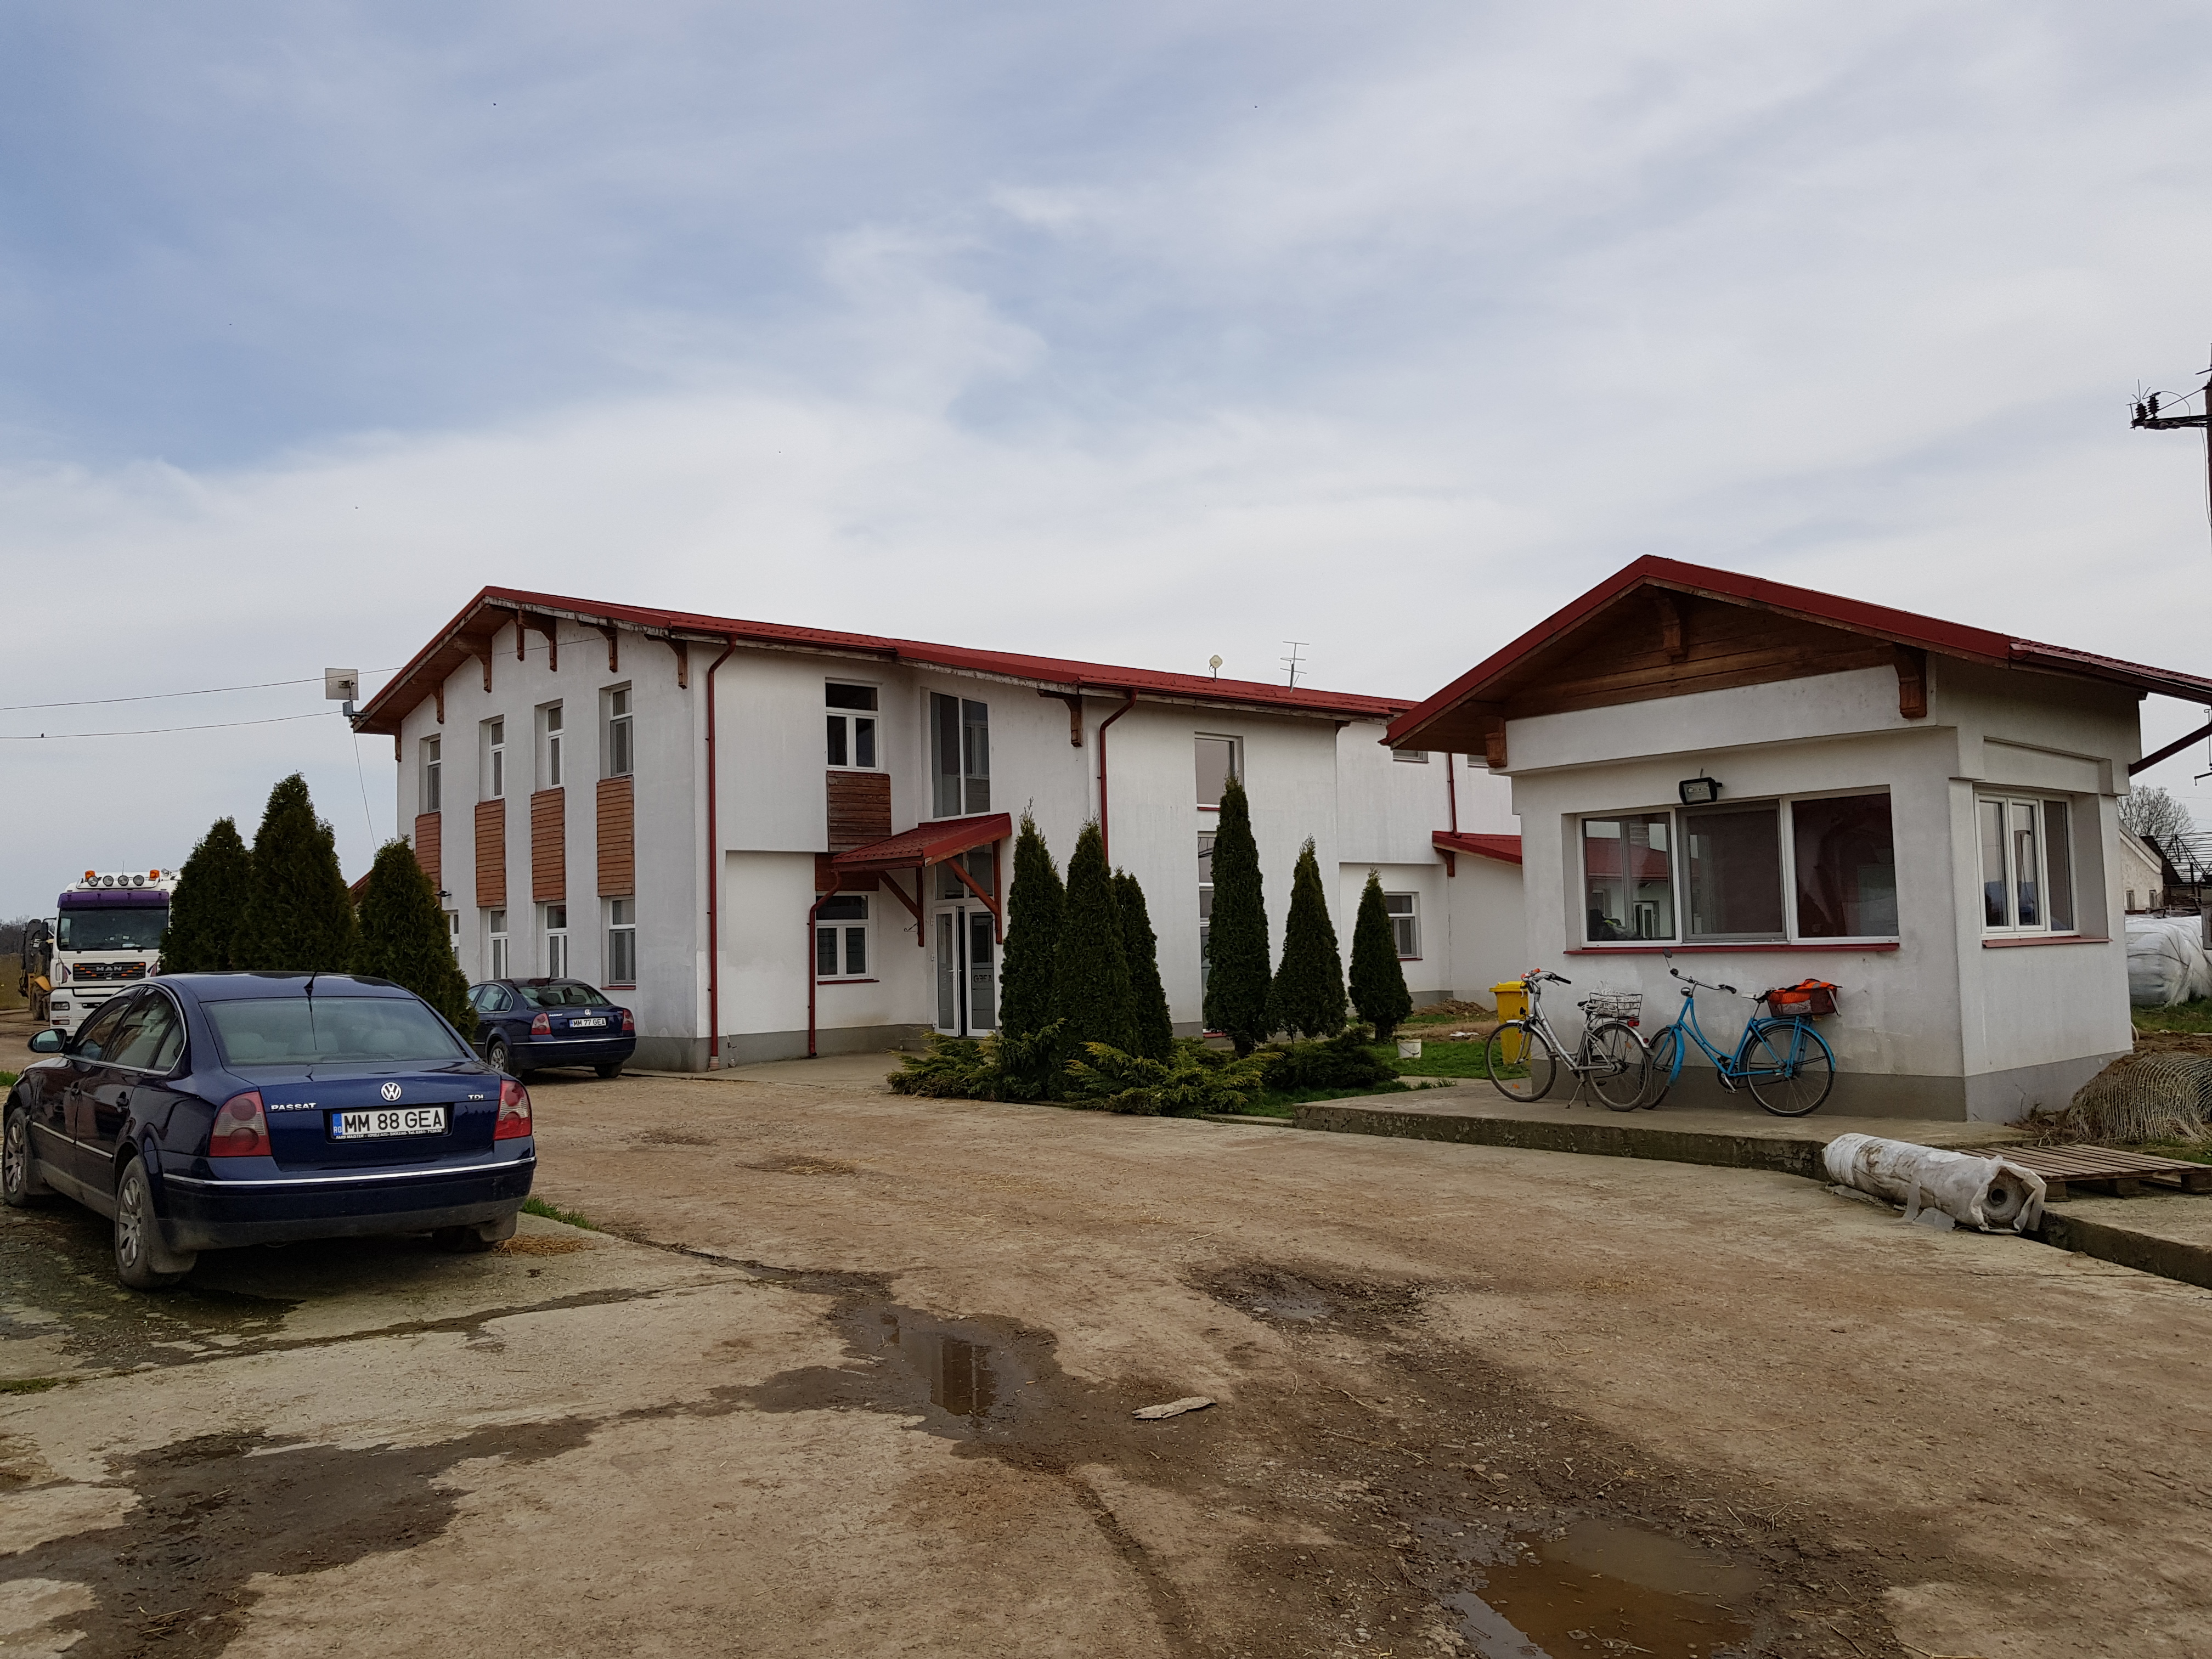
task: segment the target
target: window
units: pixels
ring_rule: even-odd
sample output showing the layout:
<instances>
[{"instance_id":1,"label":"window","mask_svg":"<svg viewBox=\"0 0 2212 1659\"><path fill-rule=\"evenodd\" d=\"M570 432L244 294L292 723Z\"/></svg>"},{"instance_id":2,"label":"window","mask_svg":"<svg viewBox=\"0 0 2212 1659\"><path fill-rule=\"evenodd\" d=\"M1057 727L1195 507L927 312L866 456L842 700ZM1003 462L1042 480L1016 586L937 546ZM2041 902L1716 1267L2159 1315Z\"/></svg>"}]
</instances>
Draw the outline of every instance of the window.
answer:
<instances>
[{"instance_id":1,"label":"window","mask_svg":"<svg viewBox=\"0 0 2212 1659\"><path fill-rule=\"evenodd\" d=\"M1202 833L1197 836L1199 882L1198 896L1202 988L1210 978L1210 937L1212 912L1214 890L1212 858L1216 836L1211 833Z\"/></svg>"},{"instance_id":2,"label":"window","mask_svg":"<svg viewBox=\"0 0 2212 1659\"><path fill-rule=\"evenodd\" d=\"M503 799L505 792L505 737L503 719L495 719L483 722L484 760L482 775L488 786L484 799Z\"/></svg>"},{"instance_id":3,"label":"window","mask_svg":"<svg viewBox=\"0 0 2212 1659\"><path fill-rule=\"evenodd\" d=\"M543 971L547 977L562 977L568 972L568 921L566 904L549 904L542 906L542 924L544 946Z\"/></svg>"},{"instance_id":4,"label":"window","mask_svg":"<svg viewBox=\"0 0 2212 1659\"><path fill-rule=\"evenodd\" d=\"M1826 798L1793 802L1792 814L1797 934L1803 939L1896 937L1899 928L1894 851L1889 799L1885 793Z\"/></svg>"},{"instance_id":5,"label":"window","mask_svg":"<svg viewBox=\"0 0 2212 1659\"><path fill-rule=\"evenodd\" d=\"M1984 931L2064 933L2075 930L2070 864L2070 815L2067 802L2053 799L1982 798L1978 802Z\"/></svg>"},{"instance_id":6,"label":"window","mask_svg":"<svg viewBox=\"0 0 2212 1659\"><path fill-rule=\"evenodd\" d=\"M2137 909L2136 890L2126 890L2125 899L2125 909L2130 913Z\"/></svg>"},{"instance_id":7,"label":"window","mask_svg":"<svg viewBox=\"0 0 2212 1659\"><path fill-rule=\"evenodd\" d=\"M613 898L607 901L607 924L605 975L609 983L632 987L636 981L635 913L634 898Z\"/></svg>"},{"instance_id":8,"label":"window","mask_svg":"<svg viewBox=\"0 0 2212 1659\"><path fill-rule=\"evenodd\" d=\"M1866 793L1735 803L1679 811L1595 817L1583 820L1586 939L1594 943L1682 939L1702 943L1753 943L1809 939L1889 939L1898 937L1899 914L1890 802L1887 793Z\"/></svg>"},{"instance_id":9,"label":"window","mask_svg":"<svg viewBox=\"0 0 2212 1659\"><path fill-rule=\"evenodd\" d=\"M963 865L970 879L985 893L994 893L994 848L986 846L971 849L956 860ZM947 860L936 866L938 871L936 896L940 901L972 900L975 895L960 880L953 867L954 860Z\"/></svg>"},{"instance_id":10,"label":"window","mask_svg":"<svg viewBox=\"0 0 2212 1659\"><path fill-rule=\"evenodd\" d=\"M562 704L552 703L538 709L538 774L539 787L548 789L562 787L563 712Z\"/></svg>"},{"instance_id":11,"label":"window","mask_svg":"<svg viewBox=\"0 0 2212 1659\"><path fill-rule=\"evenodd\" d=\"M1196 771L1197 804L1202 809L1218 809L1226 782L1232 778L1241 778L1240 740L1232 737L1200 735L1194 740Z\"/></svg>"},{"instance_id":12,"label":"window","mask_svg":"<svg viewBox=\"0 0 2212 1659\"><path fill-rule=\"evenodd\" d=\"M1769 803L1691 810L1681 814L1688 917L1687 939L1709 942L1772 940L1784 938L1778 805Z\"/></svg>"},{"instance_id":13,"label":"window","mask_svg":"<svg viewBox=\"0 0 2212 1659\"><path fill-rule=\"evenodd\" d=\"M1583 829L1588 940L1596 942L1640 939L1672 939L1675 934L1672 855L1672 814L1662 812L1583 820Z\"/></svg>"},{"instance_id":14,"label":"window","mask_svg":"<svg viewBox=\"0 0 2212 1659\"><path fill-rule=\"evenodd\" d=\"M1416 894L1407 893L1385 893L1384 899L1386 914L1389 916L1395 940L1396 955L1402 960L1417 960L1421 957Z\"/></svg>"},{"instance_id":15,"label":"window","mask_svg":"<svg viewBox=\"0 0 2212 1659\"><path fill-rule=\"evenodd\" d=\"M611 778L632 775L634 769L634 760L631 688L626 685L610 689L603 694L605 712L605 720L604 775Z\"/></svg>"},{"instance_id":16,"label":"window","mask_svg":"<svg viewBox=\"0 0 2212 1659\"><path fill-rule=\"evenodd\" d=\"M501 980L509 977L507 914L504 908L490 908L484 912L487 945L487 978Z\"/></svg>"},{"instance_id":17,"label":"window","mask_svg":"<svg viewBox=\"0 0 2212 1659\"><path fill-rule=\"evenodd\" d=\"M832 683L826 685L827 721L827 763L830 768L878 769L878 690L872 686Z\"/></svg>"},{"instance_id":18,"label":"window","mask_svg":"<svg viewBox=\"0 0 2212 1659\"><path fill-rule=\"evenodd\" d=\"M1429 752L1424 750L1395 750L1393 754L1393 760L1402 763L1427 763L1429 759Z\"/></svg>"},{"instance_id":19,"label":"window","mask_svg":"<svg viewBox=\"0 0 2212 1659\"><path fill-rule=\"evenodd\" d=\"M419 811L425 813L436 813L441 810L441 738L433 736L421 740L421 781L419 795Z\"/></svg>"},{"instance_id":20,"label":"window","mask_svg":"<svg viewBox=\"0 0 2212 1659\"><path fill-rule=\"evenodd\" d=\"M816 969L817 979L857 979L867 976L869 959L869 900L865 894L836 894L820 900L816 911Z\"/></svg>"},{"instance_id":21,"label":"window","mask_svg":"<svg viewBox=\"0 0 2212 1659\"><path fill-rule=\"evenodd\" d=\"M933 817L946 817L988 812L990 805L988 704L933 692L930 698Z\"/></svg>"},{"instance_id":22,"label":"window","mask_svg":"<svg viewBox=\"0 0 2212 1659\"><path fill-rule=\"evenodd\" d=\"M163 1073L173 1066L183 1046L184 1032L174 1007L165 996L149 993L131 1006L105 1057L107 1064Z\"/></svg>"},{"instance_id":23,"label":"window","mask_svg":"<svg viewBox=\"0 0 2212 1659\"><path fill-rule=\"evenodd\" d=\"M458 912L447 912L445 916L449 946L458 962L459 957L460 944L460 922Z\"/></svg>"}]
</instances>

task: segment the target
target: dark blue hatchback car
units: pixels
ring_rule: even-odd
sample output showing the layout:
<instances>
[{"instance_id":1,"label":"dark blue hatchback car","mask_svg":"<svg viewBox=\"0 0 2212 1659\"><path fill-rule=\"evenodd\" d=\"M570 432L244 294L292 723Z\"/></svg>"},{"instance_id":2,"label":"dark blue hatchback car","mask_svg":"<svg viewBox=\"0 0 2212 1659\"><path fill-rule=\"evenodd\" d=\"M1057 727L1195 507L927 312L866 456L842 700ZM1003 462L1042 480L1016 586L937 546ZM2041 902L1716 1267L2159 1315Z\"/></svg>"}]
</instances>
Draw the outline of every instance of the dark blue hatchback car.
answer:
<instances>
[{"instance_id":1,"label":"dark blue hatchback car","mask_svg":"<svg viewBox=\"0 0 2212 1659\"><path fill-rule=\"evenodd\" d=\"M115 996L73 1036L42 1030L30 1045L40 1055L9 1091L0 1127L0 1199L17 1207L56 1190L113 1219L118 1275L132 1288L157 1288L183 1277L201 1249L336 1237L428 1231L446 1249L482 1250L512 1235L536 1167L531 1106L524 1087L483 1060L419 997L387 981L330 974L168 975Z\"/></svg>"},{"instance_id":2,"label":"dark blue hatchback car","mask_svg":"<svg viewBox=\"0 0 2212 1659\"><path fill-rule=\"evenodd\" d=\"M564 978L494 980L471 987L469 995L479 1018L476 1042L490 1064L519 1078L547 1066L591 1066L603 1079L617 1077L636 1048L633 1013L586 982Z\"/></svg>"}]
</instances>

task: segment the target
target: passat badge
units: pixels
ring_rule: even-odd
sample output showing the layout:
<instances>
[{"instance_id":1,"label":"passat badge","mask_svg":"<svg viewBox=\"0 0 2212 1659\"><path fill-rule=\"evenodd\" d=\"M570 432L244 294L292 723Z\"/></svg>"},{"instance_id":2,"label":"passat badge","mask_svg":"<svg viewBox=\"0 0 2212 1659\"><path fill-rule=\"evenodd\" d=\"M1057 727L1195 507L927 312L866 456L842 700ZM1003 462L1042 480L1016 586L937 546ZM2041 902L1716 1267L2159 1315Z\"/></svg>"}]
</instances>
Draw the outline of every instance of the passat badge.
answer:
<instances>
[{"instance_id":1,"label":"passat badge","mask_svg":"<svg viewBox=\"0 0 2212 1659\"><path fill-rule=\"evenodd\" d=\"M381 1086L380 1093L383 1098L388 1102L395 1102L400 1099L403 1092L400 1084L388 1082Z\"/></svg>"}]
</instances>

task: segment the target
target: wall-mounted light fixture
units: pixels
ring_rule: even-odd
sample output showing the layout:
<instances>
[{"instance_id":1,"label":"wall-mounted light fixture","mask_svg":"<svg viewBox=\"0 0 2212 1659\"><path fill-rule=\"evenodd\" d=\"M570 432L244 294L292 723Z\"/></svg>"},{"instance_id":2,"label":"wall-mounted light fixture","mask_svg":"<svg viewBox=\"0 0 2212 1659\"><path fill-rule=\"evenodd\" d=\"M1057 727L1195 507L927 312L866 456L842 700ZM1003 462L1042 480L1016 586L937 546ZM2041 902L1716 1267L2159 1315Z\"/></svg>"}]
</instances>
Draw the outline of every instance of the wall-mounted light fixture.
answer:
<instances>
[{"instance_id":1,"label":"wall-mounted light fixture","mask_svg":"<svg viewBox=\"0 0 2212 1659\"><path fill-rule=\"evenodd\" d=\"M1723 787L1721 783L1702 774L1697 778L1681 781L1678 787L1680 802L1686 805L1711 805L1718 799Z\"/></svg>"}]
</instances>

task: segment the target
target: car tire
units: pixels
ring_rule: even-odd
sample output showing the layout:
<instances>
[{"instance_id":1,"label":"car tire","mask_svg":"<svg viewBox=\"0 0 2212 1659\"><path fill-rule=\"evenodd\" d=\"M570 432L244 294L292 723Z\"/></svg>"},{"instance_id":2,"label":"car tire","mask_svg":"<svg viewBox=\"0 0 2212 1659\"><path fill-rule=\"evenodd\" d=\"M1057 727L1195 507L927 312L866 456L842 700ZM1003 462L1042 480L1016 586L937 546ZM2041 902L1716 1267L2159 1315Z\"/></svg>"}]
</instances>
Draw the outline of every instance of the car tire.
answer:
<instances>
[{"instance_id":1,"label":"car tire","mask_svg":"<svg viewBox=\"0 0 2212 1659\"><path fill-rule=\"evenodd\" d=\"M170 1254L162 1243L149 1182L142 1162L134 1157L125 1162L115 1188L114 1251L118 1277L127 1288L151 1291L173 1285L183 1279L196 1263L196 1254Z\"/></svg>"},{"instance_id":2,"label":"car tire","mask_svg":"<svg viewBox=\"0 0 2212 1659\"><path fill-rule=\"evenodd\" d=\"M430 1234L434 1246L441 1250L459 1254L488 1253L516 1233L517 1219L512 1213L496 1221L437 1229Z\"/></svg>"},{"instance_id":3,"label":"car tire","mask_svg":"<svg viewBox=\"0 0 2212 1659\"><path fill-rule=\"evenodd\" d=\"M611 1080L622 1076L625 1062L619 1060L608 1063L595 1065L593 1068L596 1076L602 1079Z\"/></svg>"},{"instance_id":4,"label":"car tire","mask_svg":"<svg viewBox=\"0 0 2212 1659\"><path fill-rule=\"evenodd\" d=\"M28 1112L22 1107L11 1102L5 1109L4 1125L0 1125L0 1201L13 1208L28 1207L52 1191L39 1176L36 1156L30 1145Z\"/></svg>"},{"instance_id":5,"label":"car tire","mask_svg":"<svg viewBox=\"0 0 2212 1659\"><path fill-rule=\"evenodd\" d=\"M511 1047L504 1036L493 1036L486 1045L485 1060L497 1070L521 1079L527 1074L515 1062Z\"/></svg>"}]
</instances>

